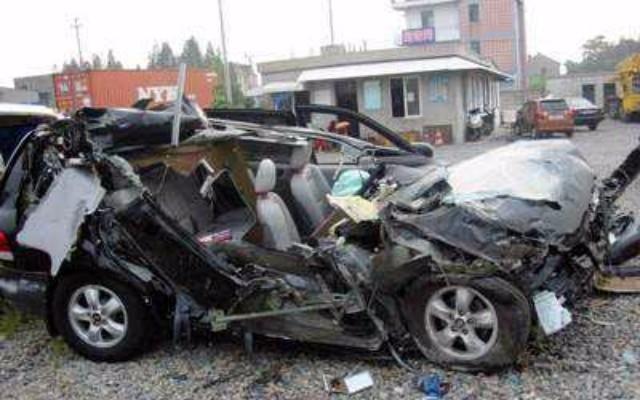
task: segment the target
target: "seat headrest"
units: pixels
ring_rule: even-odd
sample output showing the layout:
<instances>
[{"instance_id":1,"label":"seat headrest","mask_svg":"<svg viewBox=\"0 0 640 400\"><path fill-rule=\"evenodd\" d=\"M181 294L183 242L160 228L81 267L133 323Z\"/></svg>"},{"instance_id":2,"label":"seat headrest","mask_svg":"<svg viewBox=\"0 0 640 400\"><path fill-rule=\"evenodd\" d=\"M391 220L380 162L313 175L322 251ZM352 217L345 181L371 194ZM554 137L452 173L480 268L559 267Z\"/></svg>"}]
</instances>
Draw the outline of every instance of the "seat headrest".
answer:
<instances>
[{"instance_id":1,"label":"seat headrest","mask_svg":"<svg viewBox=\"0 0 640 400\"><path fill-rule=\"evenodd\" d=\"M263 159L260 164L255 178L255 191L257 195L264 194L274 191L276 184L276 173L277 171L275 163L269 159Z\"/></svg>"},{"instance_id":2,"label":"seat headrest","mask_svg":"<svg viewBox=\"0 0 640 400\"><path fill-rule=\"evenodd\" d=\"M293 151L291 155L290 163L290 167L295 171L301 169L311 162L312 151L313 149L309 143L305 145L296 147Z\"/></svg>"}]
</instances>

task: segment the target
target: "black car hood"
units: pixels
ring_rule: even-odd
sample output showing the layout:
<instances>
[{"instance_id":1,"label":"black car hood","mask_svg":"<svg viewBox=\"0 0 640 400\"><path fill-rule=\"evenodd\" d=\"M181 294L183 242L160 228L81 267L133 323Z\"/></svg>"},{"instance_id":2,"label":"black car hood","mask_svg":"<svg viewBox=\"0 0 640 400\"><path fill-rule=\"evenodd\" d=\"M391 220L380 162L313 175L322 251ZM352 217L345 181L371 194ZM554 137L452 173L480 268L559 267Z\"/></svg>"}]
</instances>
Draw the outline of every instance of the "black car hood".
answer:
<instances>
[{"instance_id":1,"label":"black car hood","mask_svg":"<svg viewBox=\"0 0 640 400\"><path fill-rule=\"evenodd\" d=\"M107 108L83 108L76 113L75 119L84 123L93 142L102 150L110 152L116 152L127 147L161 145L171 143L172 126L175 114L170 111L154 111L133 109ZM198 115L183 114L181 118L180 139L182 141L192 137L197 131L206 128L206 122Z\"/></svg>"},{"instance_id":2,"label":"black car hood","mask_svg":"<svg viewBox=\"0 0 640 400\"><path fill-rule=\"evenodd\" d=\"M595 174L574 146L567 140L547 141L521 142L498 149L448 168L435 166L422 170L425 174L421 179L396 192L383 212L383 220L395 239L401 243L414 247L423 239L435 239L479 257L501 264L518 264L523 258L540 256L550 246L572 248L582 227L595 190Z\"/></svg>"}]
</instances>

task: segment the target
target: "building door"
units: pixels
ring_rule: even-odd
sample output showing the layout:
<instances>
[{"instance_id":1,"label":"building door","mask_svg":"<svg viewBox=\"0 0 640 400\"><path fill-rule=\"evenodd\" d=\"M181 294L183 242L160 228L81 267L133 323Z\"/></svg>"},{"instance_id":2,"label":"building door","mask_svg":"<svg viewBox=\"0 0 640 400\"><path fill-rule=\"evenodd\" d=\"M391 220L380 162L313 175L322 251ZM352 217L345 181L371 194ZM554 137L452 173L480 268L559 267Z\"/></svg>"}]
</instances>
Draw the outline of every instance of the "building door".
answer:
<instances>
[{"instance_id":1,"label":"building door","mask_svg":"<svg viewBox=\"0 0 640 400\"><path fill-rule=\"evenodd\" d=\"M356 81L348 80L350 81L337 81L335 84L336 106L347 109L355 112L359 112L358 104L357 85ZM345 119L340 119L351 123L351 129L350 131L353 136L359 136L359 125L356 121L352 121Z\"/></svg>"},{"instance_id":2,"label":"building door","mask_svg":"<svg viewBox=\"0 0 640 400\"><path fill-rule=\"evenodd\" d=\"M607 104L608 103L609 99L617 97L616 83L605 83L603 86L603 104Z\"/></svg>"},{"instance_id":3,"label":"building door","mask_svg":"<svg viewBox=\"0 0 640 400\"><path fill-rule=\"evenodd\" d=\"M590 102L595 104L595 85L591 84L585 84L587 85L582 85L582 97L590 101Z\"/></svg>"},{"instance_id":4,"label":"building door","mask_svg":"<svg viewBox=\"0 0 640 400\"><path fill-rule=\"evenodd\" d=\"M306 106L311 104L311 95L309 91L298 91L300 92L295 92L294 97L295 106Z\"/></svg>"}]
</instances>

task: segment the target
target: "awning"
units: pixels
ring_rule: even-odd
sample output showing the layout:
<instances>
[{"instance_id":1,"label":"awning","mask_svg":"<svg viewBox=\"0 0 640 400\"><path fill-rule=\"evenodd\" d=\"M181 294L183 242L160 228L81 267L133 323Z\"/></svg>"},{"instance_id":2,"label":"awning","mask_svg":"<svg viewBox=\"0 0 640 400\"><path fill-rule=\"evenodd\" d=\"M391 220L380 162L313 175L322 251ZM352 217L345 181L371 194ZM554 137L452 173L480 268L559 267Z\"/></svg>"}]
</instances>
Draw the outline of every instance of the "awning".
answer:
<instances>
[{"instance_id":1,"label":"awning","mask_svg":"<svg viewBox=\"0 0 640 400\"><path fill-rule=\"evenodd\" d=\"M249 96L251 97L255 97L267 94L279 93L296 92L304 90L304 84L300 82L292 81L284 81L282 82L273 82L251 90Z\"/></svg>"},{"instance_id":2,"label":"awning","mask_svg":"<svg viewBox=\"0 0 640 400\"><path fill-rule=\"evenodd\" d=\"M454 56L448 57L399 61L371 63L313 69L302 72L297 82L305 82L360 78L382 76L411 74L428 72L449 71L460 71L481 70L493 74L502 79L512 79L511 76L491 67L461 57Z\"/></svg>"}]
</instances>

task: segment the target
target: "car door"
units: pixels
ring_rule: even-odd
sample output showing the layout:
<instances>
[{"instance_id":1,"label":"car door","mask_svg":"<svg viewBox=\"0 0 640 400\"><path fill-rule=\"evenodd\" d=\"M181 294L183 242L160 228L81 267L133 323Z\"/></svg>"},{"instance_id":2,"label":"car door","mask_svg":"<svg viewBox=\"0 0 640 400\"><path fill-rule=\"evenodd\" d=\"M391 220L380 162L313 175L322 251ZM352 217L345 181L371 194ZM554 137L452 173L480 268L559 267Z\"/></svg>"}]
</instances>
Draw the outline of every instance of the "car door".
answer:
<instances>
[{"instance_id":1,"label":"car door","mask_svg":"<svg viewBox=\"0 0 640 400\"><path fill-rule=\"evenodd\" d=\"M19 226L17 205L20 197L25 170L23 166L25 161L25 147L31 136L26 136L19 145L7 165L6 171L0 182L0 296L14 304L16 308L24 312L42 315L45 311L46 288L49 277L47 272L38 268L44 264L35 262L16 262L17 257L22 253L21 249L17 246L15 238L18 232Z\"/></svg>"}]
</instances>

